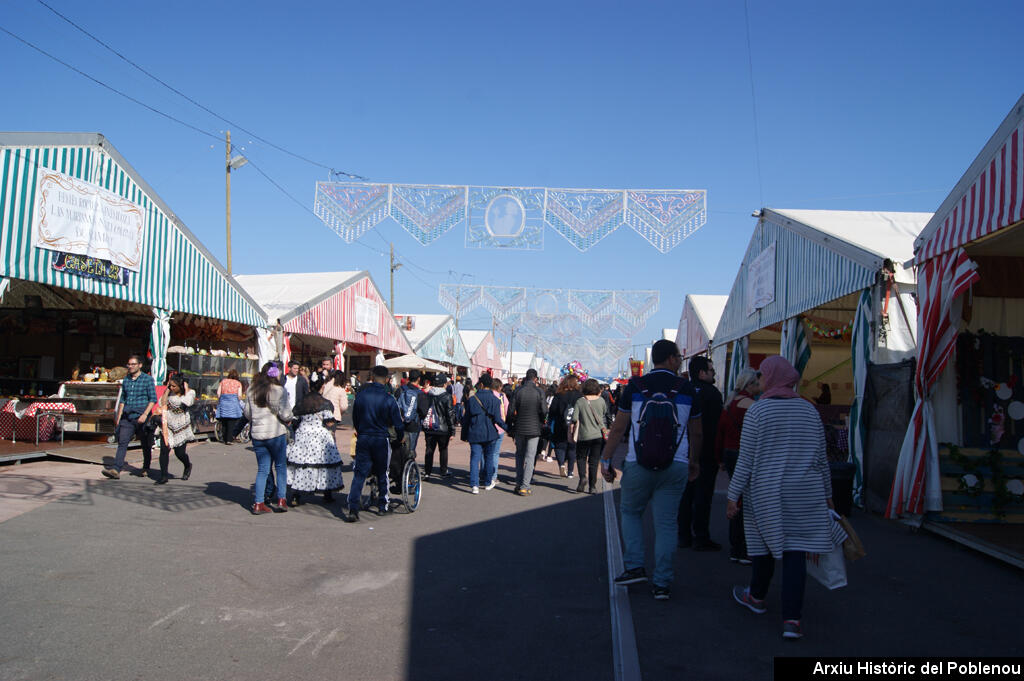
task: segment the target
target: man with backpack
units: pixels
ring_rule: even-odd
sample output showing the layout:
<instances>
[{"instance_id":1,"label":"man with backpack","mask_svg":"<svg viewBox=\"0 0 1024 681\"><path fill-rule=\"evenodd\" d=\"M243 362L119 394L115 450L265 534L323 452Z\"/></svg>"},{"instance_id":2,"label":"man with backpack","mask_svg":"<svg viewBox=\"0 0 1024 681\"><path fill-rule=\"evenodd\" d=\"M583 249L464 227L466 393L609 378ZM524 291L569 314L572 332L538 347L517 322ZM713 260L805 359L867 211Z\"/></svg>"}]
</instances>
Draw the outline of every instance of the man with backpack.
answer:
<instances>
[{"instance_id":1,"label":"man with backpack","mask_svg":"<svg viewBox=\"0 0 1024 681\"><path fill-rule=\"evenodd\" d=\"M433 379L432 386L420 402L419 411L420 421L425 441L424 474L426 478L430 478L433 471L433 461L435 449L439 452L440 477L445 478L451 477L448 467L448 446L457 422L453 402L446 389L448 381L446 374L436 374Z\"/></svg>"},{"instance_id":2,"label":"man with backpack","mask_svg":"<svg viewBox=\"0 0 1024 681\"><path fill-rule=\"evenodd\" d=\"M422 373L418 370L414 369L409 371L407 382L400 386L397 397L399 408L402 414L407 440L407 444L410 455L415 459L415 452L421 430L419 412L420 403L426 397L419 385Z\"/></svg>"},{"instance_id":3,"label":"man with backpack","mask_svg":"<svg viewBox=\"0 0 1024 681\"><path fill-rule=\"evenodd\" d=\"M655 566L652 575L652 594L656 600L669 600L673 575L673 556L677 541L677 516L680 500L688 480L694 480L699 474L698 458L689 459L690 451L700 453L702 445L702 425L695 391L689 381L678 376L682 358L676 343L660 339L653 345L651 355L653 369L646 375L631 379L618 400L618 411L605 445L602 459L605 481L614 483L618 461L613 459L622 436L630 429L628 452L622 465L621 502L624 572L614 579L617 585L626 585L648 581L644 560L645 552L642 517L647 506L651 504L655 534Z\"/></svg>"}]
</instances>

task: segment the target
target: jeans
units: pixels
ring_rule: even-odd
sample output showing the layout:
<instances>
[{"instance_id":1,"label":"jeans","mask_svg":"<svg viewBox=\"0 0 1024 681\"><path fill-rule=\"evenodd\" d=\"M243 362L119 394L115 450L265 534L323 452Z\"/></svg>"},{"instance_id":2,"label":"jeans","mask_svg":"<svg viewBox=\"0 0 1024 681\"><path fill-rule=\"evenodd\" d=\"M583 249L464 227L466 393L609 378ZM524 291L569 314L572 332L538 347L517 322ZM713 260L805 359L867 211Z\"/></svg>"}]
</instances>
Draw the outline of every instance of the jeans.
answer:
<instances>
[{"instance_id":1,"label":"jeans","mask_svg":"<svg viewBox=\"0 0 1024 681\"><path fill-rule=\"evenodd\" d=\"M738 501L739 511L734 518L729 519L730 556L739 559L747 557L747 549L744 531L743 521L742 498ZM723 449L723 459L726 470L731 480L738 458L738 450Z\"/></svg>"},{"instance_id":2,"label":"jeans","mask_svg":"<svg viewBox=\"0 0 1024 681\"><path fill-rule=\"evenodd\" d=\"M473 488L480 485L482 467L485 484L489 484L496 472L494 467L499 439L486 442L478 443L470 442L471 453L470 468L470 483Z\"/></svg>"},{"instance_id":3,"label":"jeans","mask_svg":"<svg viewBox=\"0 0 1024 681\"><path fill-rule=\"evenodd\" d=\"M800 620L801 616L806 578L806 557L803 551L783 551L782 616L784 620ZM775 560L771 554L752 556L752 573L750 587L751 596L760 600L765 598L774 572Z\"/></svg>"},{"instance_id":4,"label":"jeans","mask_svg":"<svg viewBox=\"0 0 1024 681\"><path fill-rule=\"evenodd\" d=\"M283 434L274 438L266 440L252 440L253 449L257 459L258 467L254 491L255 503L264 503L267 480L272 463L275 470L276 498L281 499L286 498L287 478L287 437Z\"/></svg>"},{"instance_id":5,"label":"jeans","mask_svg":"<svg viewBox=\"0 0 1024 681\"><path fill-rule=\"evenodd\" d=\"M498 438L495 442L489 457L490 469L492 473L488 480L488 484L493 481L496 481L499 465L501 446L505 437L505 433L499 433Z\"/></svg>"},{"instance_id":6,"label":"jeans","mask_svg":"<svg viewBox=\"0 0 1024 681\"><path fill-rule=\"evenodd\" d=\"M710 510L713 498L715 481L718 473L718 466L713 457L701 457L699 475L695 480L688 482L678 507L678 538L681 543L705 544L710 541Z\"/></svg>"},{"instance_id":7,"label":"jeans","mask_svg":"<svg viewBox=\"0 0 1024 681\"><path fill-rule=\"evenodd\" d=\"M124 468L128 445L132 438L137 436L141 444L143 456L143 468L148 469L151 463L154 438L154 433L146 427L146 422L139 423L137 415L133 416L123 415L117 426L116 437L118 445L115 455L114 469L119 472Z\"/></svg>"},{"instance_id":8,"label":"jeans","mask_svg":"<svg viewBox=\"0 0 1024 681\"><path fill-rule=\"evenodd\" d=\"M673 557L677 542L677 515L679 502L687 482L688 464L676 461L663 471L651 471L634 462L626 462L622 471L620 510L624 550L623 562L626 569L643 567L645 550L642 519L646 507L651 503L655 537L653 583L657 586L670 586L673 579Z\"/></svg>"},{"instance_id":9,"label":"jeans","mask_svg":"<svg viewBox=\"0 0 1024 681\"><path fill-rule=\"evenodd\" d=\"M417 430L418 431L405 431L407 445L411 457L415 459L415 452L421 431Z\"/></svg>"},{"instance_id":10,"label":"jeans","mask_svg":"<svg viewBox=\"0 0 1024 681\"><path fill-rule=\"evenodd\" d=\"M446 434L433 434L428 432L425 436L424 472L426 476L432 474L434 453L436 448L439 454L440 475L446 475L448 467L448 447L450 439L450 435Z\"/></svg>"},{"instance_id":11,"label":"jeans","mask_svg":"<svg viewBox=\"0 0 1024 681\"><path fill-rule=\"evenodd\" d=\"M579 473L579 479L577 490L582 491L588 483L590 491L596 488L598 473L599 462L605 443L604 439L594 439L577 443L577 465Z\"/></svg>"},{"instance_id":12,"label":"jeans","mask_svg":"<svg viewBox=\"0 0 1024 681\"><path fill-rule=\"evenodd\" d=\"M372 474L377 479L378 495L378 508L384 510L388 508L389 498L389 490L388 471L390 464L391 453L390 442L386 436L377 436L365 435L357 438L352 485L348 498L349 509L355 511L361 510L361 501L362 489L368 476Z\"/></svg>"},{"instance_id":13,"label":"jeans","mask_svg":"<svg viewBox=\"0 0 1024 681\"><path fill-rule=\"evenodd\" d=\"M572 474L577 460L577 443L566 441L554 443L555 451L559 466L567 465L567 474Z\"/></svg>"},{"instance_id":14,"label":"jeans","mask_svg":"<svg viewBox=\"0 0 1024 681\"><path fill-rule=\"evenodd\" d=\"M534 468L535 457L539 440L539 436L535 436L529 437L516 434L515 438L516 482L515 489L530 489Z\"/></svg>"}]
</instances>

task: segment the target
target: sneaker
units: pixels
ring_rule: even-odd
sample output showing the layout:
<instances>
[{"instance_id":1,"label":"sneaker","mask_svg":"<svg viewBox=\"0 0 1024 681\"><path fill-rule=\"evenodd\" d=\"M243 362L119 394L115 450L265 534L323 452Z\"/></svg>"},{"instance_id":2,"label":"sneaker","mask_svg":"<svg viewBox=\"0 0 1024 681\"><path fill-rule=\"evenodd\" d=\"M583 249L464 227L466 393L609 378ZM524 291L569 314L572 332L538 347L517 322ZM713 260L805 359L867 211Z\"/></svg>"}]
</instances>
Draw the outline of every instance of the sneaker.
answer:
<instances>
[{"instance_id":1,"label":"sneaker","mask_svg":"<svg viewBox=\"0 0 1024 681\"><path fill-rule=\"evenodd\" d=\"M108 468L104 468L101 472L103 476L112 479L119 479L120 475L116 469Z\"/></svg>"},{"instance_id":2,"label":"sneaker","mask_svg":"<svg viewBox=\"0 0 1024 681\"><path fill-rule=\"evenodd\" d=\"M567 467L564 463L559 465L559 470L561 477L567 477L568 475Z\"/></svg>"},{"instance_id":3,"label":"sneaker","mask_svg":"<svg viewBox=\"0 0 1024 681\"><path fill-rule=\"evenodd\" d=\"M522 488L516 491L516 493L520 496L528 496L532 494L531 490L527 488Z\"/></svg>"},{"instance_id":4,"label":"sneaker","mask_svg":"<svg viewBox=\"0 0 1024 681\"><path fill-rule=\"evenodd\" d=\"M730 562L737 563L741 565L751 565L752 563L751 559L745 556L741 557L733 556L731 555L729 558Z\"/></svg>"},{"instance_id":5,"label":"sneaker","mask_svg":"<svg viewBox=\"0 0 1024 681\"><path fill-rule=\"evenodd\" d=\"M490 490L494 489L497 483L497 481L495 480L491 480L485 488L485 490Z\"/></svg>"},{"instance_id":6,"label":"sneaker","mask_svg":"<svg viewBox=\"0 0 1024 681\"><path fill-rule=\"evenodd\" d=\"M788 639L798 639L803 637L800 620L785 620L783 624L783 628L782 637Z\"/></svg>"},{"instance_id":7,"label":"sneaker","mask_svg":"<svg viewBox=\"0 0 1024 681\"><path fill-rule=\"evenodd\" d=\"M627 569L613 580L616 585L628 585L638 583L646 582L647 578L645 568L641 567Z\"/></svg>"},{"instance_id":8,"label":"sneaker","mask_svg":"<svg viewBox=\"0 0 1024 681\"><path fill-rule=\"evenodd\" d=\"M662 586L654 585L652 589L652 595L655 600L670 600L670 588L667 586Z\"/></svg>"},{"instance_id":9,"label":"sneaker","mask_svg":"<svg viewBox=\"0 0 1024 681\"><path fill-rule=\"evenodd\" d=\"M342 515L342 520L347 523L354 523L359 521L359 511L356 509L350 509L347 513Z\"/></svg>"},{"instance_id":10,"label":"sneaker","mask_svg":"<svg viewBox=\"0 0 1024 681\"><path fill-rule=\"evenodd\" d=\"M721 544L709 539L705 540L694 541L692 549L696 551L718 551L722 548Z\"/></svg>"},{"instance_id":11,"label":"sneaker","mask_svg":"<svg viewBox=\"0 0 1024 681\"><path fill-rule=\"evenodd\" d=\"M764 614L767 610L763 600L756 599L749 594L749 587L734 586L732 593L735 601L757 614Z\"/></svg>"},{"instance_id":12,"label":"sneaker","mask_svg":"<svg viewBox=\"0 0 1024 681\"><path fill-rule=\"evenodd\" d=\"M473 495L479 494L479 487L477 486L473 486L471 492Z\"/></svg>"},{"instance_id":13,"label":"sneaker","mask_svg":"<svg viewBox=\"0 0 1024 681\"><path fill-rule=\"evenodd\" d=\"M568 479L572 479L575 477L573 473L574 472L569 472L567 476Z\"/></svg>"}]
</instances>

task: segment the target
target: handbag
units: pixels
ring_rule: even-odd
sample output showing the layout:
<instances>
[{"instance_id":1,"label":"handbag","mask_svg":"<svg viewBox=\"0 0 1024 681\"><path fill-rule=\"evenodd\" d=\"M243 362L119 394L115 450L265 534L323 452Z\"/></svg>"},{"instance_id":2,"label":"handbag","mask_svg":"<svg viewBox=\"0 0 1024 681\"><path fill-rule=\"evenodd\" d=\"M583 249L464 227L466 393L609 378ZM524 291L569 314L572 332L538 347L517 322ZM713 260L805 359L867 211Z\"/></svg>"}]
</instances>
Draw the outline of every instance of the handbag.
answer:
<instances>
[{"instance_id":1,"label":"handbag","mask_svg":"<svg viewBox=\"0 0 1024 681\"><path fill-rule=\"evenodd\" d=\"M834 590L847 585L847 579L843 545L837 545L833 550L827 553L815 553L807 552L805 556L807 573L829 590Z\"/></svg>"},{"instance_id":2,"label":"handbag","mask_svg":"<svg viewBox=\"0 0 1024 681\"><path fill-rule=\"evenodd\" d=\"M847 538L842 544L843 552L846 559L852 562L864 557L866 555L866 551L862 541L847 518L835 513L836 520L847 534Z\"/></svg>"}]
</instances>

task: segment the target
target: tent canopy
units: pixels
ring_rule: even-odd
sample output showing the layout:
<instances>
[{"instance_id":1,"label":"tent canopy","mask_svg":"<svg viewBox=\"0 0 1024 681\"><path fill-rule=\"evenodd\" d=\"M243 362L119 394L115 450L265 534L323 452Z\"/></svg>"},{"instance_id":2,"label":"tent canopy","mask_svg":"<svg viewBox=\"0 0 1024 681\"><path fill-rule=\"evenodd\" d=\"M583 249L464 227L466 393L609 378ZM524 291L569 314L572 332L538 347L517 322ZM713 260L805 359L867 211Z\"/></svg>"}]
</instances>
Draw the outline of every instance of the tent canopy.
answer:
<instances>
[{"instance_id":1,"label":"tent canopy","mask_svg":"<svg viewBox=\"0 0 1024 681\"><path fill-rule=\"evenodd\" d=\"M426 314L402 314L397 316L410 323L406 326L405 334L416 353L421 356L440 362L466 367L471 366L470 357L455 325L454 318L450 315Z\"/></svg>"},{"instance_id":2,"label":"tent canopy","mask_svg":"<svg viewBox=\"0 0 1024 681\"><path fill-rule=\"evenodd\" d=\"M367 271L341 271L308 273L238 275L236 279L264 308L269 324L280 322L285 332L303 334L411 355L413 348L388 310L375 283Z\"/></svg>"},{"instance_id":3,"label":"tent canopy","mask_svg":"<svg viewBox=\"0 0 1024 681\"><path fill-rule=\"evenodd\" d=\"M914 239L931 217L931 213L896 213L857 211L779 210L765 208L756 226L713 338L713 345L718 346L873 285L886 260L894 262L897 282L914 283L913 272L903 270L899 263L905 262L912 253Z\"/></svg>"},{"instance_id":4,"label":"tent canopy","mask_svg":"<svg viewBox=\"0 0 1024 681\"><path fill-rule=\"evenodd\" d=\"M526 351L515 351L502 354L502 366L512 375L522 378L530 367L535 357L535 353Z\"/></svg>"},{"instance_id":5,"label":"tent canopy","mask_svg":"<svg viewBox=\"0 0 1024 681\"><path fill-rule=\"evenodd\" d=\"M407 370L417 369L422 371L439 372L448 371L445 366L413 354L407 354L385 360L382 365L390 369L409 371Z\"/></svg>"},{"instance_id":6,"label":"tent canopy","mask_svg":"<svg viewBox=\"0 0 1024 681\"><path fill-rule=\"evenodd\" d=\"M0 179L0 250L5 255L0 262L0 277L8 277L162 309L258 327L266 326L265 314L258 304L238 285L215 258L105 137L98 133L21 132L0 134L0 164L6 171ZM47 201L37 194L40 185L63 182L56 172L84 183L86 192L108 191L129 202L142 216L141 234L134 272L130 266L126 281L102 281L74 273L70 268L55 269L52 259L53 251L34 246L32 231L41 204L45 210Z\"/></svg>"},{"instance_id":7,"label":"tent canopy","mask_svg":"<svg viewBox=\"0 0 1024 681\"><path fill-rule=\"evenodd\" d=\"M679 325L676 331L676 341L684 357L690 357L707 351L714 336L729 297L725 295L698 295L690 294L685 297Z\"/></svg>"},{"instance_id":8,"label":"tent canopy","mask_svg":"<svg viewBox=\"0 0 1024 681\"><path fill-rule=\"evenodd\" d=\"M917 263L936 257L1024 220L1024 96L1021 96L1003 121L916 239L915 246Z\"/></svg>"}]
</instances>

